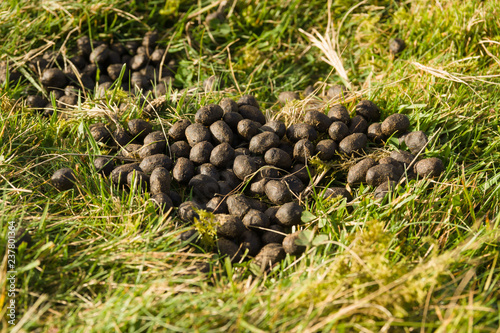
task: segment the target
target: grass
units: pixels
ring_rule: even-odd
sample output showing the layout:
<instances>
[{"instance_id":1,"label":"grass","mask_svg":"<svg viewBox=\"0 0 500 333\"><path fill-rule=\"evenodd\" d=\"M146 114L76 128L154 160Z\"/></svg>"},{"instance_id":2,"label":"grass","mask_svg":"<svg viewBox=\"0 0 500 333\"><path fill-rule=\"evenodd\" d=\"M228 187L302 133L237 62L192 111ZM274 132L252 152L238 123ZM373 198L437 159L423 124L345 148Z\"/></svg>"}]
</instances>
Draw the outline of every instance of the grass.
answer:
<instances>
[{"instance_id":1,"label":"grass","mask_svg":"<svg viewBox=\"0 0 500 333\"><path fill-rule=\"evenodd\" d=\"M177 236L186 229L175 217L157 215L146 194L117 192L104 178L96 177L90 163L96 155L107 152L86 136L87 127L108 112L121 122L141 114L142 106L118 113L112 99L94 100L64 117L45 118L22 108L21 98L31 89L28 82L0 87L0 174L1 178L0 235L6 240L8 221L13 220L30 231L34 244L17 248L17 311L20 322L14 329L6 322L6 250L0 249L2 259L0 276L2 332L136 332L214 332L218 331L281 332L369 332L373 331L420 332L498 332L499 316L500 145L499 84L500 21L498 1L337 1L332 2L331 14L347 76L358 95L347 104L350 111L360 98L370 98L380 105L384 116L397 112L407 113L415 130L425 131L432 139L421 156L442 158L447 169L438 180L413 180L382 201L373 201L370 187L355 189L355 200L349 204L313 196L305 202L308 252L300 257L288 257L267 275L255 275L250 264L232 264L216 255L178 241ZM337 84L343 80L320 58L324 56L299 29L324 33L329 23L325 1L259 1L229 2L226 21L208 26L204 21L210 1L178 1L121 2L109 0L32 2L8 0L0 3L0 57L14 67L26 68L23 57L32 49L43 48L70 53L77 36L119 40L139 39L148 29L158 29L179 61L176 87L202 87L203 80L217 74L224 93L207 93L192 89L181 96L188 102L172 106L152 120L157 127L166 126L180 115L191 114L201 105L228 95L255 94L271 116L282 112L276 101L279 91L300 90L317 82ZM74 190L59 193L46 181L60 167L74 168L79 184ZM389 55L388 40L401 36L409 46L397 58ZM379 154L398 148L397 141L389 141ZM345 178L326 176L335 185L344 186ZM286 105L291 113L303 112L300 105ZM199 272L204 264L210 263L208 275Z\"/></svg>"}]
</instances>

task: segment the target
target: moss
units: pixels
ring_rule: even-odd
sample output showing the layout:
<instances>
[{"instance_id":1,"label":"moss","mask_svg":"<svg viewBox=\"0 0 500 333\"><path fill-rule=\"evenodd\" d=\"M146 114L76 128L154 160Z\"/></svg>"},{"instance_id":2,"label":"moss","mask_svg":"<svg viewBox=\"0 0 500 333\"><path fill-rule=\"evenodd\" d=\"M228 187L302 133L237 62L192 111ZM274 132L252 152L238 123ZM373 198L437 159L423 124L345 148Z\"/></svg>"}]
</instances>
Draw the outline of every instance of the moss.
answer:
<instances>
[{"instance_id":1,"label":"moss","mask_svg":"<svg viewBox=\"0 0 500 333\"><path fill-rule=\"evenodd\" d=\"M199 215L199 219L197 218L194 219L194 226L198 232L200 236L200 240L203 246L208 249L212 249L216 246L217 236L217 223L214 214L205 210L199 209L195 209L196 213Z\"/></svg>"},{"instance_id":2,"label":"moss","mask_svg":"<svg viewBox=\"0 0 500 333\"><path fill-rule=\"evenodd\" d=\"M413 263L403 259L395 262L390 259L390 255L395 238L386 230L385 224L379 221L368 221L363 230L352 235L349 243L331 265L317 275L324 277L300 298L300 303L305 304L302 297L306 297L312 302L325 308L321 311L334 312L347 308L350 304L356 304L345 315L367 314L384 319L388 313L397 318L406 318L413 308L422 306L431 287L437 284L440 276L448 272L448 266L451 262L450 256L438 256L431 253L430 258L425 264ZM344 300L340 303L324 303L330 299L334 299L338 297Z\"/></svg>"}]
</instances>

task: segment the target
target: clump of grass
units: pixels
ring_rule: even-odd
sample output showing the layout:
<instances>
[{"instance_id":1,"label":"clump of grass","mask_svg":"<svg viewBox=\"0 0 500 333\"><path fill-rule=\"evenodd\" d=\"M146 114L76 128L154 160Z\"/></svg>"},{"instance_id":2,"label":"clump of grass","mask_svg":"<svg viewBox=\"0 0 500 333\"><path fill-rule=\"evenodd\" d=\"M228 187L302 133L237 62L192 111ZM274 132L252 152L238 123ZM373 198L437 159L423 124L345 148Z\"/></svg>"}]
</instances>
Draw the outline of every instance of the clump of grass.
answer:
<instances>
[{"instance_id":1,"label":"clump of grass","mask_svg":"<svg viewBox=\"0 0 500 333\"><path fill-rule=\"evenodd\" d=\"M351 84L341 58L340 48L338 42L338 37L333 22L331 14L332 12L332 0L328 0L327 5L328 21L326 30L324 36L320 34L317 30L313 29L313 33L309 33L300 28L299 31L307 36L311 44L318 48L322 51L323 55L321 59L336 70L336 72L340 77L347 88L351 89ZM360 5L360 3L348 11L348 13Z\"/></svg>"}]
</instances>

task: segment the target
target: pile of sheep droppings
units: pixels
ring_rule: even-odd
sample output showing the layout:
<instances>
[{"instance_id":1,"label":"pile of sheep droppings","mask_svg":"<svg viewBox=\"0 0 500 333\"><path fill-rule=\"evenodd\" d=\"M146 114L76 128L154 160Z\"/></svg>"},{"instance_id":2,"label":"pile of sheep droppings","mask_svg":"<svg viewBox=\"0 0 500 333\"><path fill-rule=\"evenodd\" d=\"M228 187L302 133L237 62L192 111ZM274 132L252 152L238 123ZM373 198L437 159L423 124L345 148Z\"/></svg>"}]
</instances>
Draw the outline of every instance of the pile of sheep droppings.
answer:
<instances>
[{"instance_id":1,"label":"pile of sheep droppings","mask_svg":"<svg viewBox=\"0 0 500 333\"><path fill-rule=\"evenodd\" d=\"M303 243L295 241L300 238L299 227L303 210L299 202L317 185L312 182L315 173L311 158L327 163L356 158L360 160L348 169L346 180L349 190L362 183L374 186L374 198L382 198L404 180L419 177L437 177L445 170L441 159L431 158L417 160L416 156L423 150L428 140L422 131L408 132L411 123L405 114L394 114L381 121L379 107L369 99L357 103L352 119L346 107L338 103L329 109L328 114L318 111L306 112L303 123L294 123L287 127L282 121L266 119L256 99L250 95L244 95L236 102L229 98L223 98L220 103L203 106L196 112L193 123L188 119L178 120L167 132L155 131L152 124L141 119L129 120L127 129L121 127L111 128L102 123L94 124L90 131L95 141L114 146L119 150L118 156L137 160L128 163L118 158L97 157L94 161L95 169L119 187L125 189L139 186L149 192L159 211L164 214L176 209L178 218L187 224L200 225L200 221L213 227L213 235L217 240L218 251L236 262L252 256L261 269L266 269L285 258L286 254L299 255L305 250ZM360 158L372 149L366 146L382 145L389 137L398 137L411 151L394 151L377 161L372 157ZM58 190L66 190L74 186L75 176L71 169L66 168L57 171L52 178L52 183ZM327 187L319 193L324 198L344 198L349 202L354 198L346 187ZM179 236L183 241L196 239L202 230L196 228ZM170 187L174 184L178 188L187 187L192 196L189 202Z\"/></svg>"},{"instance_id":2,"label":"pile of sheep droppings","mask_svg":"<svg viewBox=\"0 0 500 333\"><path fill-rule=\"evenodd\" d=\"M35 94L30 93L25 100L25 105L29 108L49 116L53 113L54 107L61 109L74 107L84 102L87 96L103 97L107 91L114 85L134 95L141 95L146 96L150 93L157 96L165 95L169 87L173 84L176 67L176 61L169 52L158 44L159 36L157 32L147 32L141 41L130 41L123 43L109 43L97 40L91 40L85 36L77 39L76 48L73 52L74 56L67 58L60 53L49 51L28 61L27 66L32 76L39 78L39 92ZM8 66L7 62L0 62L0 85L7 81L13 84L24 78L20 72Z\"/></svg>"}]
</instances>

